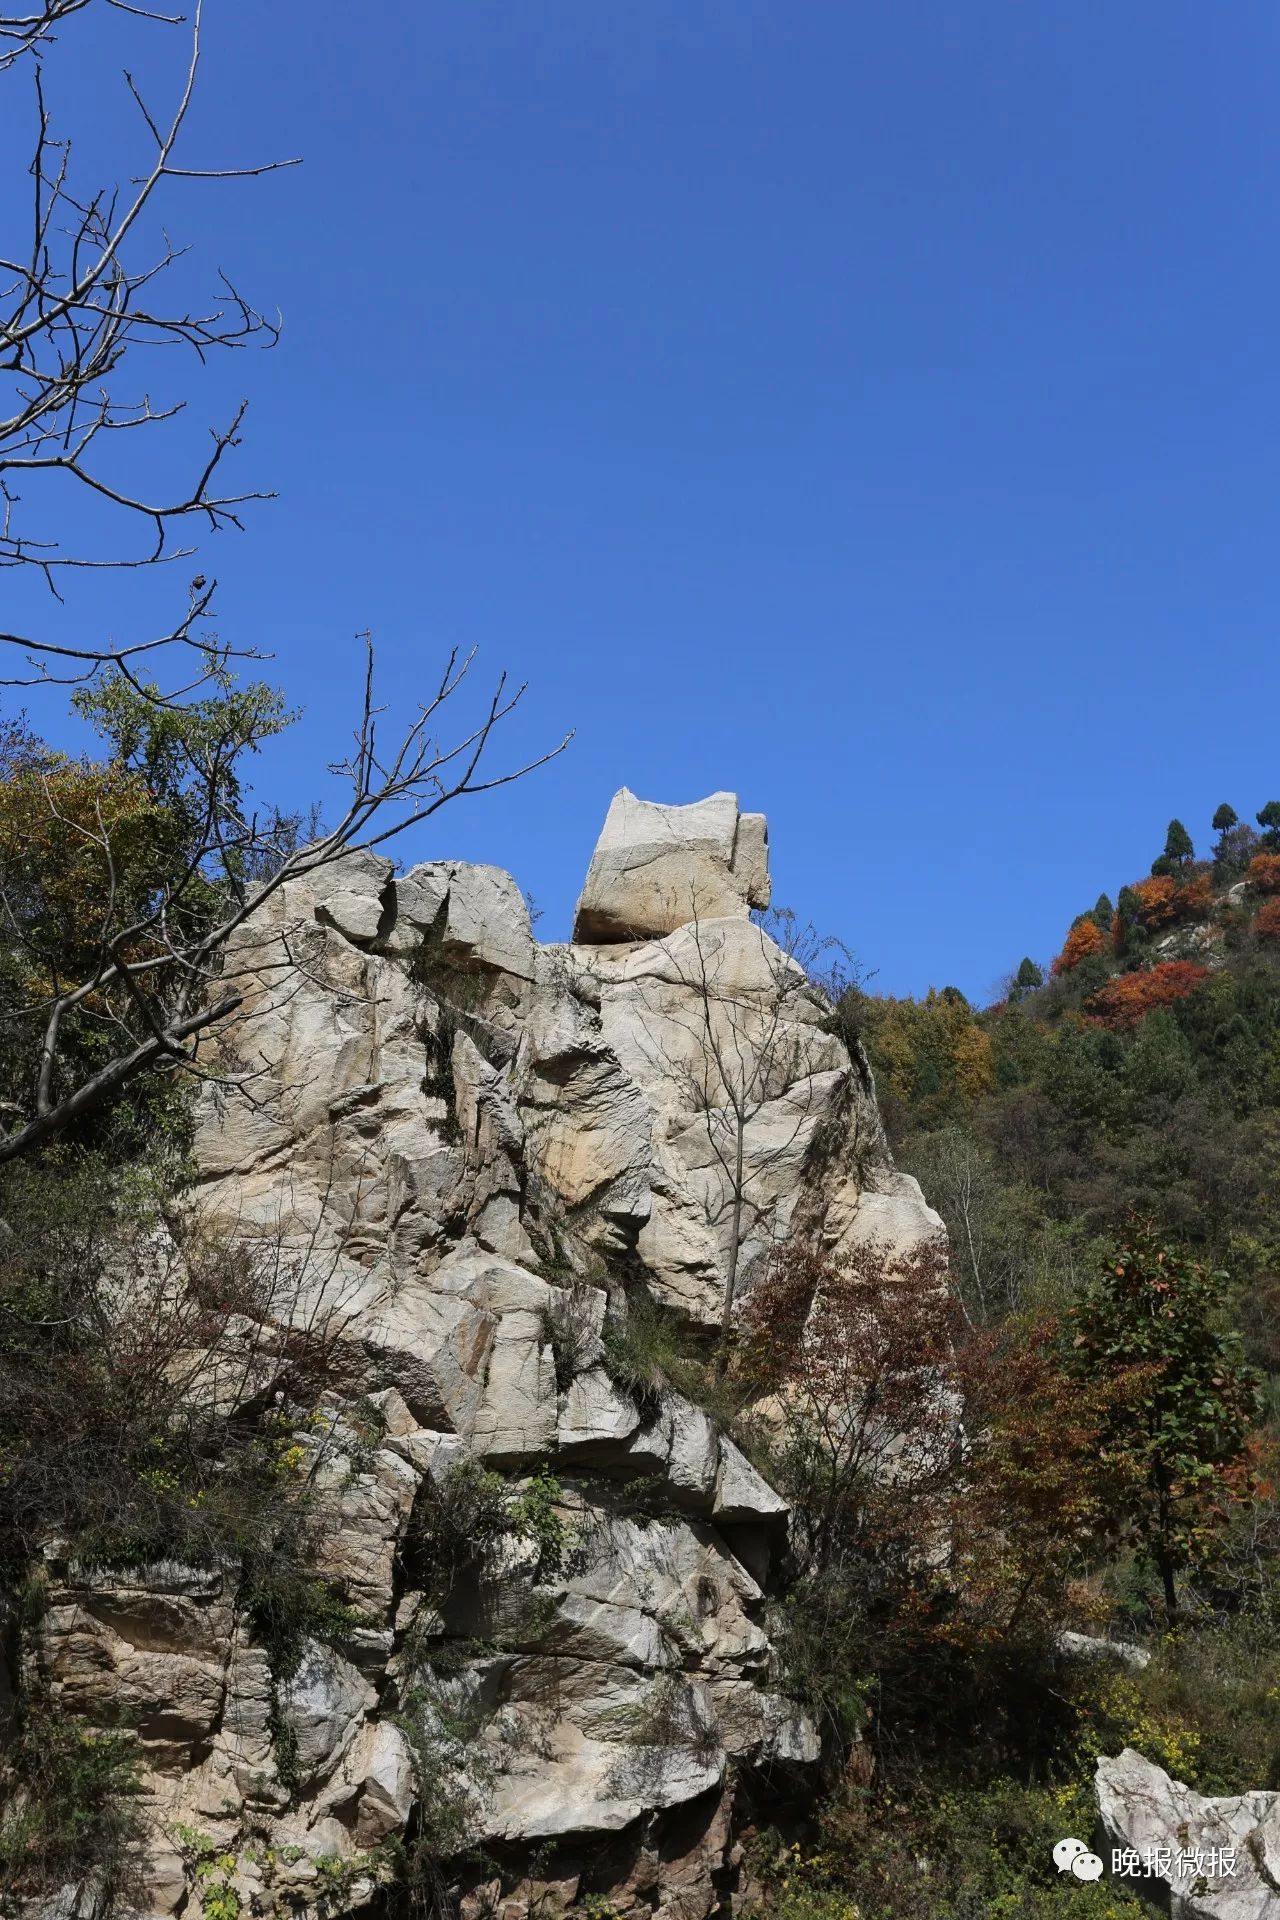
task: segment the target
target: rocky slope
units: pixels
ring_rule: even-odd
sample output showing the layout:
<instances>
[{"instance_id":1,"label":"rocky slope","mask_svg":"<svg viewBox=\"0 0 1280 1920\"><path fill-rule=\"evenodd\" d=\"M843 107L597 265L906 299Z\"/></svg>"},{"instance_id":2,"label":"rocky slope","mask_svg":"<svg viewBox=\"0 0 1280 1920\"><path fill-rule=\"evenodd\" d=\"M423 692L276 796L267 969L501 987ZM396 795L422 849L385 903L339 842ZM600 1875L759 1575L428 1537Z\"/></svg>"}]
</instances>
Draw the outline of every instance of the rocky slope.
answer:
<instances>
[{"instance_id":1,"label":"rocky slope","mask_svg":"<svg viewBox=\"0 0 1280 1920\"><path fill-rule=\"evenodd\" d=\"M615 798L579 907L574 944L540 946L517 885L498 869L435 861L398 877L387 859L358 854L275 897L228 958L249 987L245 1011L221 1042L227 1084L207 1097L199 1123L200 1207L224 1236L272 1253L282 1277L274 1336L323 1338L337 1381L294 1442L319 1502L318 1564L352 1612L332 1643L310 1640L297 1670L282 1678L238 1606L235 1569L166 1566L91 1577L51 1558L54 1586L36 1657L53 1689L93 1722L137 1726L154 1840L145 1905L154 1910L343 1912L377 1898L391 1843L450 1801L489 1863L458 1882L465 1914L555 1912L596 1892L620 1915L697 1920L738 1900L733 1803L745 1775L812 1764L816 1735L779 1686L768 1600L788 1522L784 1503L704 1412L672 1391L630 1390L608 1363L606 1334L647 1298L672 1311L690 1342L715 1338L729 1286L740 1299L777 1243L802 1230L838 1248L866 1235L908 1246L940 1223L888 1159L865 1064L850 1057L801 967L750 915L769 900L765 823L723 793L689 808L646 805L625 792ZM436 1607L428 1565L406 1547L414 1518L469 1460L540 1496L558 1550L549 1555L515 1532Z\"/></svg>"}]
</instances>

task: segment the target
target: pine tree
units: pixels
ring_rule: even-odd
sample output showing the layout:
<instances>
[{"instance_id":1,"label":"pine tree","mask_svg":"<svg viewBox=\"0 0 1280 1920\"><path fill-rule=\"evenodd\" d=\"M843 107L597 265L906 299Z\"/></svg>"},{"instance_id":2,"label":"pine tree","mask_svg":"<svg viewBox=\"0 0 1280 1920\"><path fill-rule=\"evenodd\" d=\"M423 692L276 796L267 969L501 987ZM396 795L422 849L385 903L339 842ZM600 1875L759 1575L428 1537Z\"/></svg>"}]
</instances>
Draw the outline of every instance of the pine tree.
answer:
<instances>
[{"instance_id":1,"label":"pine tree","mask_svg":"<svg viewBox=\"0 0 1280 1920\"><path fill-rule=\"evenodd\" d=\"M1044 983L1043 970L1028 956L1023 958L1015 974L1008 997L1011 1002L1021 1001L1026 995L1039 989Z\"/></svg>"},{"instance_id":2,"label":"pine tree","mask_svg":"<svg viewBox=\"0 0 1280 1920\"><path fill-rule=\"evenodd\" d=\"M1257 823L1265 829L1264 844L1270 849L1280 848L1280 800L1269 800L1256 815Z\"/></svg>"},{"instance_id":3,"label":"pine tree","mask_svg":"<svg viewBox=\"0 0 1280 1920\"><path fill-rule=\"evenodd\" d=\"M1106 892L1100 894L1090 916L1104 933L1110 931L1114 918L1114 908Z\"/></svg>"},{"instance_id":4,"label":"pine tree","mask_svg":"<svg viewBox=\"0 0 1280 1920\"><path fill-rule=\"evenodd\" d=\"M1179 866L1194 858L1194 845L1187 830L1180 820L1175 818L1169 823L1163 857L1166 861ZM1280 806L1277 811L1280 818Z\"/></svg>"},{"instance_id":5,"label":"pine tree","mask_svg":"<svg viewBox=\"0 0 1280 1920\"><path fill-rule=\"evenodd\" d=\"M1227 803L1222 803L1215 811L1211 824L1214 831L1222 834L1227 832L1238 824L1238 816L1234 809Z\"/></svg>"}]
</instances>

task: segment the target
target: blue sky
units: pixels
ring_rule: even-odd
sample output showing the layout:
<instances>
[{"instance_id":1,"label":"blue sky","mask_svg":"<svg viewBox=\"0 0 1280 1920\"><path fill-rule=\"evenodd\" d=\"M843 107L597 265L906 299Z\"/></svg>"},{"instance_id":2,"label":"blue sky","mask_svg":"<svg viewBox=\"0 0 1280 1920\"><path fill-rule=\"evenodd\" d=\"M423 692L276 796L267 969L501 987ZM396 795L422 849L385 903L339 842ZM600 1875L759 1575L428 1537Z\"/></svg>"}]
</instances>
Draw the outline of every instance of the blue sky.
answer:
<instances>
[{"instance_id":1,"label":"blue sky","mask_svg":"<svg viewBox=\"0 0 1280 1920\"><path fill-rule=\"evenodd\" d=\"M1260 0L962 0L708 0L601 6L581 0L484 0L357 11L322 0L207 0L205 76L188 157L193 165L302 153L305 166L255 183L189 188L171 203L174 231L286 316L283 343L190 382L197 424L245 392L253 403L238 473L281 497L199 556L219 578L222 633L274 652L273 671L306 713L263 772L276 791L307 798L345 742L359 673L352 635L372 628L390 702L411 703L455 644L531 683L511 752L578 730L567 755L523 786L444 814L404 852L492 860L511 869L542 906L541 935L561 938L612 790L679 802L727 786L771 819L776 897L848 941L889 992L954 982L979 999L1025 951L1047 958L1075 912L1146 869L1174 812L1201 838L1219 799L1249 812L1280 791L1276 722L1280 404L1280 8ZM82 124L86 159L118 150L126 124L113 75L127 58L159 85L155 35L105 13L68 29L53 70L55 110ZM136 632L170 605L179 582L94 581L58 620ZM7 612L34 622L46 608L6 575Z\"/></svg>"}]
</instances>

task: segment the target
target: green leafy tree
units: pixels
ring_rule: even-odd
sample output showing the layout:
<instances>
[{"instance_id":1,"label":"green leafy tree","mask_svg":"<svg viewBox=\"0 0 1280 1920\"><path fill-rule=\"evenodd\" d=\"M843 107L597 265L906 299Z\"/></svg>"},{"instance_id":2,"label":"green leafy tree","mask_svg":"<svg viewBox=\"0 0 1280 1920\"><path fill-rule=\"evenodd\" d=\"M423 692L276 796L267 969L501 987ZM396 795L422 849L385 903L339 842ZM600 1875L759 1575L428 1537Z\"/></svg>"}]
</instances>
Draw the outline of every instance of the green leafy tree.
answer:
<instances>
[{"instance_id":1,"label":"green leafy tree","mask_svg":"<svg viewBox=\"0 0 1280 1920\"><path fill-rule=\"evenodd\" d=\"M1183 866L1194 857L1194 846L1188 831L1180 820L1174 818L1169 822L1163 856L1165 860L1176 866Z\"/></svg>"},{"instance_id":2,"label":"green leafy tree","mask_svg":"<svg viewBox=\"0 0 1280 1920\"><path fill-rule=\"evenodd\" d=\"M1280 800L1273 799L1267 802L1256 814L1257 823L1264 829L1264 844L1272 851L1280 846Z\"/></svg>"},{"instance_id":3,"label":"green leafy tree","mask_svg":"<svg viewBox=\"0 0 1280 1920\"><path fill-rule=\"evenodd\" d=\"M1115 1248L1099 1278L1074 1312L1074 1353L1077 1371L1088 1381L1124 1383L1109 1416L1103 1446L1136 1469L1129 1524L1160 1577L1168 1620L1178 1616L1177 1575L1211 1560L1221 1544L1232 1506L1249 1494L1249 1439L1261 1407L1257 1375L1241 1360L1237 1338L1227 1330L1227 1279L1164 1244L1153 1224L1137 1222Z\"/></svg>"},{"instance_id":4,"label":"green leafy tree","mask_svg":"<svg viewBox=\"0 0 1280 1920\"><path fill-rule=\"evenodd\" d=\"M1223 803L1216 809L1211 823L1213 831L1221 834L1227 832L1238 824L1238 816L1235 810L1227 803Z\"/></svg>"},{"instance_id":5,"label":"green leafy tree","mask_svg":"<svg viewBox=\"0 0 1280 1920\"><path fill-rule=\"evenodd\" d=\"M1138 959L1149 942L1149 934L1145 924L1142 900L1134 888L1128 885L1120 889L1116 903L1117 949L1130 964Z\"/></svg>"},{"instance_id":6,"label":"green leafy tree","mask_svg":"<svg viewBox=\"0 0 1280 1920\"><path fill-rule=\"evenodd\" d=\"M1103 933L1110 931L1114 917L1114 907L1108 895L1104 891L1099 896L1090 916Z\"/></svg>"}]
</instances>

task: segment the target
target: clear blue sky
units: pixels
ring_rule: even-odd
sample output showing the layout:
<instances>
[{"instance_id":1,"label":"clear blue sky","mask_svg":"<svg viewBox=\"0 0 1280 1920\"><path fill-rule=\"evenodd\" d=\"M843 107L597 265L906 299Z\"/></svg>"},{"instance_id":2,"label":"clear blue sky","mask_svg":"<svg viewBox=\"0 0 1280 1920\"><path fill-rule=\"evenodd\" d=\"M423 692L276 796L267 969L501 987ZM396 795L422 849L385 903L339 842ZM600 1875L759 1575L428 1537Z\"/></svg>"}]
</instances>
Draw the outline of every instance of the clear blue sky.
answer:
<instances>
[{"instance_id":1,"label":"clear blue sky","mask_svg":"<svg viewBox=\"0 0 1280 1920\"><path fill-rule=\"evenodd\" d=\"M273 649L276 675L307 711L270 777L300 798L344 741L357 675L352 634L373 628L390 697L411 700L454 643L532 683L514 751L578 729L567 756L523 787L444 815L405 854L489 859L510 868L543 906L542 936L563 937L598 824L617 785L673 802L727 786L770 817L777 898L849 941L890 992L954 982L978 998L1026 951L1047 958L1076 911L1146 869L1174 812L1202 839L1220 798L1246 813L1280 791L1276 725L1280 410L1280 11L1275 0L816 0L474 1L358 10L326 0L208 0L206 70L192 163L303 153L305 167L253 184L194 188L173 203L174 230L286 314L281 348L213 371L192 393L200 421L241 390L253 401L239 472L282 496L199 561L221 579L222 632ZM57 99L80 103L104 149L114 141L121 24L109 17L67 31ZM154 586L125 584L115 628L163 604Z\"/></svg>"}]
</instances>

